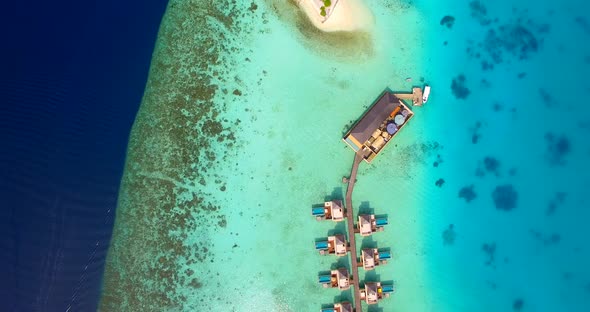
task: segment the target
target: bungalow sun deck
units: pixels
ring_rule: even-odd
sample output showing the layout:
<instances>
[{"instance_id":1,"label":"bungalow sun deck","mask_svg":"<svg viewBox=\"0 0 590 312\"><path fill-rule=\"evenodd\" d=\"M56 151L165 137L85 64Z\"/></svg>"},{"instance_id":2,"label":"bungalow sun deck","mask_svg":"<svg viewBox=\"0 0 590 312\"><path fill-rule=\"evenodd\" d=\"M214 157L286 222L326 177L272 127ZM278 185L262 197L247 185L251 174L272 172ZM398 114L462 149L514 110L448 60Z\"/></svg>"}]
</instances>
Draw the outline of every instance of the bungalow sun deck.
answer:
<instances>
[{"instance_id":1,"label":"bungalow sun deck","mask_svg":"<svg viewBox=\"0 0 590 312\"><path fill-rule=\"evenodd\" d=\"M390 251L386 250L379 251L377 248L366 248L361 251L361 264L366 271L373 270L376 266L387 263L387 259L391 259L391 255Z\"/></svg>"},{"instance_id":2,"label":"bungalow sun deck","mask_svg":"<svg viewBox=\"0 0 590 312\"><path fill-rule=\"evenodd\" d=\"M353 312L353 308L351 303L349 302L343 302L339 303L335 303L332 307L321 308L320 312Z\"/></svg>"},{"instance_id":3,"label":"bungalow sun deck","mask_svg":"<svg viewBox=\"0 0 590 312\"><path fill-rule=\"evenodd\" d=\"M385 90L378 99L365 113L348 132L343 139L355 152L361 152L363 158L366 162L370 163L407 123L414 115L410 108L398 97L404 97L403 94L395 94L387 90ZM415 90L411 97L413 98L418 96ZM422 96L421 88L418 95Z\"/></svg>"},{"instance_id":4,"label":"bungalow sun deck","mask_svg":"<svg viewBox=\"0 0 590 312\"><path fill-rule=\"evenodd\" d=\"M356 232L363 236L369 236L378 231L383 231L383 226L388 224L388 218L383 216L381 217L377 217L373 214L360 214L358 217L358 222Z\"/></svg>"},{"instance_id":5,"label":"bungalow sun deck","mask_svg":"<svg viewBox=\"0 0 590 312\"><path fill-rule=\"evenodd\" d=\"M328 236L326 240L317 241L315 244L316 250L318 250L321 255L327 255L346 256L348 251L348 245L345 236L341 234L339 234L332 236Z\"/></svg>"},{"instance_id":6,"label":"bungalow sun deck","mask_svg":"<svg viewBox=\"0 0 590 312\"><path fill-rule=\"evenodd\" d=\"M316 217L317 220L331 220L336 222L343 221L345 213L344 208L342 204L342 201L338 200L326 201L323 206L317 207L312 207L312 215Z\"/></svg>"},{"instance_id":7,"label":"bungalow sun deck","mask_svg":"<svg viewBox=\"0 0 590 312\"><path fill-rule=\"evenodd\" d=\"M318 277L318 281L323 287L328 288L338 288L341 290L346 290L350 288L350 279L348 271L346 268L340 268L335 270L331 270L329 274L320 274Z\"/></svg>"},{"instance_id":8,"label":"bungalow sun deck","mask_svg":"<svg viewBox=\"0 0 590 312\"><path fill-rule=\"evenodd\" d=\"M382 285L381 282L366 282L364 288L360 290L360 296L361 300L365 300L368 305L377 304L379 300L389 297L393 290L393 285Z\"/></svg>"}]
</instances>

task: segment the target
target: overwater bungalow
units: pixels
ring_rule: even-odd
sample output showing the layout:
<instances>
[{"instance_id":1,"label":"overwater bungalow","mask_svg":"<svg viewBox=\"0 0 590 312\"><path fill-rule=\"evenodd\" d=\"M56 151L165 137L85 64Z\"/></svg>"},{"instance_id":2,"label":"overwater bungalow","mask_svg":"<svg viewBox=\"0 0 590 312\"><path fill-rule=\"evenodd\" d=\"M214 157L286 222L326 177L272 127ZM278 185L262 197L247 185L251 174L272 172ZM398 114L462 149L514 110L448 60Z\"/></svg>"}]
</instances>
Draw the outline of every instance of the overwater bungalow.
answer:
<instances>
[{"instance_id":1,"label":"overwater bungalow","mask_svg":"<svg viewBox=\"0 0 590 312\"><path fill-rule=\"evenodd\" d=\"M343 138L343 141L349 145L355 152L361 152L365 161L370 163L406 124L412 118L414 114L410 109L400 98L404 94L395 94L386 89L381 95L357 122L353 126ZM411 95L410 98L422 96L421 89L418 96L418 91L414 91L415 95Z\"/></svg>"},{"instance_id":2,"label":"overwater bungalow","mask_svg":"<svg viewBox=\"0 0 590 312\"><path fill-rule=\"evenodd\" d=\"M377 304L379 300L390 296L393 291L393 285L382 285L381 282L367 282L364 286L360 291L360 296L361 300L365 300L368 305Z\"/></svg>"},{"instance_id":3,"label":"overwater bungalow","mask_svg":"<svg viewBox=\"0 0 590 312\"><path fill-rule=\"evenodd\" d=\"M312 215L318 220L331 220L336 222L343 221L345 213L344 208L342 204L342 201L338 200L334 200L330 201L324 202L324 206L316 207L312 207Z\"/></svg>"},{"instance_id":4,"label":"overwater bungalow","mask_svg":"<svg viewBox=\"0 0 590 312\"><path fill-rule=\"evenodd\" d=\"M322 287L329 288L338 288L341 290L345 290L350 288L350 278L347 269L343 267L335 270L331 270L329 274L320 274L318 278L318 282L324 286Z\"/></svg>"},{"instance_id":5,"label":"overwater bungalow","mask_svg":"<svg viewBox=\"0 0 590 312\"><path fill-rule=\"evenodd\" d=\"M361 264L365 270L373 270L376 266L387 263L387 259L390 259L391 257L390 251L384 250L380 251L376 248L366 248L361 251Z\"/></svg>"},{"instance_id":6,"label":"overwater bungalow","mask_svg":"<svg viewBox=\"0 0 590 312\"><path fill-rule=\"evenodd\" d=\"M345 236L341 234L339 234L332 236L328 236L326 240L317 241L315 244L316 250L318 250L321 255L327 255L346 256L348 249L348 245Z\"/></svg>"},{"instance_id":7,"label":"overwater bungalow","mask_svg":"<svg viewBox=\"0 0 590 312\"><path fill-rule=\"evenodd\" d=\"M349 302L343 302L339 303L335 303L332 307L321 308L320 312L353 312L353 307L351 303Z\"/></svg>"},{"instance_id":8,"label":"overwater bungalow","mask_svg":"<svg viewBox=\"0 0 590 312\"><path fill-rule=\"evenodd\" d=\"M388 224L387 217L381 216L383 217L377 217L372 214L360 214L358 217L358 222L356 231L362 236L371 236L374 232L383 231L383 226Z\"/></svg>"}]
</instances>

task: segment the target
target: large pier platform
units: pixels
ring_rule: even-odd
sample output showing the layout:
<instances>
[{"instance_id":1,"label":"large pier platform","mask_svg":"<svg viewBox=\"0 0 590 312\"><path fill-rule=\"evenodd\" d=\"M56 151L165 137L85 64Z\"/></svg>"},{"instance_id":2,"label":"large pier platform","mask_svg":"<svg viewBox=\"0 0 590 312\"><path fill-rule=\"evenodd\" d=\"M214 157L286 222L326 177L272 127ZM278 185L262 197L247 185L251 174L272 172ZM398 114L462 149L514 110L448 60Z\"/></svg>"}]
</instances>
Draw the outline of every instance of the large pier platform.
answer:
<instances>
[{"instance_id":1,"label":"large pier platform","mask_svg":"<svg viewBox=\"0 0 590 312\"><path fill-rule=\"evenodd\" d=\"M418 100L417 96L422 96L421 88L415 88L418 89L411 94L399 93L392 93L387 88L363 115L353 126L343 138L343 141L351 147L356 153L362 152L365 161L370 163L401 130L414 115L409 106L402 101L403 99Z\"/></svg>"},{"instance_id":2,"label":"large pier platform","mask_svg":"<svg viewBox=\"0 0 590 312\"><path fill-rule=\"evenodd\" d=\"M366 248L361 251L361 264L359 262L356 238L356 233L362 236L368 236L383 230L383 226L388 224L387 216L377 216L373 214L359 214L357 228L355 228L354 208L352 201L352 196L357 179L358 167L363 160L370 163L407 123L414 115L409 106L420 106L426 102L431 88L426 85L424 93L420 87L414 87L411 93L394 93L388 88L375 100L371 106L343 137L343 141L354 150L355 155L349 178L343 178L343 183L347 183L344 210L340 200L333 199L322 206L313 208L311 214L319 220L329 220L340 222L346 219L347 227L348 250L340 233L340 252L336 251L337 244L335 236L328 237L326 240L316 241L316 249L320 250L320 254L332 254L343 256L349 251L351 255L351 264L350 273L345 279L345 288L351 287L354 301L354 312L362 312L362 303L363 299L368 305L377 304L379 300L390 296L394 289L393 285L370 281L365 281L363 289L360 288L359 267L369 270L373 270L375 265L386 263L386 259L391 259L390 251L380 251L376 248ZM333 305L320 311L351 311L351 302L345 301ZM324 275L320 277L320 283L325 284L323 279ZM411 100L411 104L404 103ZM329 277L325 279L332 281Z\"/></svg>"}]
</instances>

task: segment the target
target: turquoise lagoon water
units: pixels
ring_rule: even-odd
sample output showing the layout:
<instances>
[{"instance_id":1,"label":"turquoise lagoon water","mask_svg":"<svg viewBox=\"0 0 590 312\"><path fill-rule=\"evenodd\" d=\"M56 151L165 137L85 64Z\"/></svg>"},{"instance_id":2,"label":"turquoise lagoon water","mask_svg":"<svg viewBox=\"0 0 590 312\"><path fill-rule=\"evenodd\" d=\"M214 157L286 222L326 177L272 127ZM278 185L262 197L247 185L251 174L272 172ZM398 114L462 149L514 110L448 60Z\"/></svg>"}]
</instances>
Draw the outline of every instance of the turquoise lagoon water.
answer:
<instances>
[{"instance_id":1,"label":"turquoise lagoon water","mask_svg":"<svg viewBox=\"0 0 590 312\"><path fill-rule=\"evenodd\" d=\"M216 16L199 20L202 24L186 22L176 37L161 39L175 19L164 19L146 94L132 137L103 294L102 311L122 305L128 309L203 311L316 311L324 304L351 297L351 293L322 288L317 283L318 272L348 263L343 259L319 256L314 249L314 240L345 228L344 224L316 221L310 214L310 207L327 199L344 197L341 177L348 176L354 153L339 139L385 87L403 91L426 82L433 88L427 105L414 109L415 117L371 165L362 163L353 199L354 208L388 215L390 223L384 231L360 242L366 246L390 247L393 260L360 278L394 282L396 293L368 311L586 311L590 305L590 271L583 265L589 261L586 224L589 216L583 190L589 177L583 162L590 156L590 118L583 99L590 91L582 76L588 69L590 23L582 13L582 1L542 2L515 1L469 2L457 1L366 1L376 20L370 34L323 34L312 29L292 6L280 1L230 6L232 22ZM150 128L167 143L145 139L143 124L162 124L188 128L193 138L203 131L198 116L190 113L191 107L210 105L219 108L207 119L217 121L236 138L231 144L205 144L184 138L183 149L211 151L217 157L205 172L194 159L169 153L177 134L166 127ZM183 75L188 71L210 75L214 91L210 101L183 100L181 120L166 120L170 115L152 116L169 108L173 92L188 92L180 87L168 94L155 81ZM209 46L204 37L182 38L193 27L205 27L231 39L231 45L213 65L178 57L173 45L183 46L192 58L190 44ZM196 226L175 225L178 219L150 212L172 205L171 212L188 211ZM159 237L141 244L141 255L123 256L133 248L136 237ZM167 155L161 169L144 159L160 154ZM175 16L186 1L170 3L167 16ZM174 175L174 168L189 168L200 173ZM161 189L153 180L169 181L175 187ZM455 18L449 26L440 24L446 14ZM172 71L153 70L161 63L169 64ZM157 240L178 242L171 250ZM154 223L165 224L166 231L156 233ZM190 10L200 10L206 5L196 1ZM213 203L215 210L201 208L206 202ZM159 198L144 205L153 192ZM189 205L195 196L205 199ZM149 301L161 295L165 300Z\"/></svg>"}]
</instances>

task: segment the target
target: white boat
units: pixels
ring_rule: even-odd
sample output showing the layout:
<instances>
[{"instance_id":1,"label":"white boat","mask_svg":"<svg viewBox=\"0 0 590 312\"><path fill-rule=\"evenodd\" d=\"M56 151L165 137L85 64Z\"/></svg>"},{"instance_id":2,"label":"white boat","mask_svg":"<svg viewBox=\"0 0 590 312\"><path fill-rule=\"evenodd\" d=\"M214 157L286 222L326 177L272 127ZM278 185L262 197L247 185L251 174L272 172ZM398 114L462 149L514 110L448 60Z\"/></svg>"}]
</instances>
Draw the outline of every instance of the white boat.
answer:
<instances>
[{"instance_id":1,"label":"white boat","mask_svg":"<svg viewBox=\"0 0 590 312\"><path fill-rule=\"evenodd\" d=\"M423 93L423 103L424 105L427 101L430 93L430 86L426 85L425 85Z\"/></svg>"}]
</instances>

